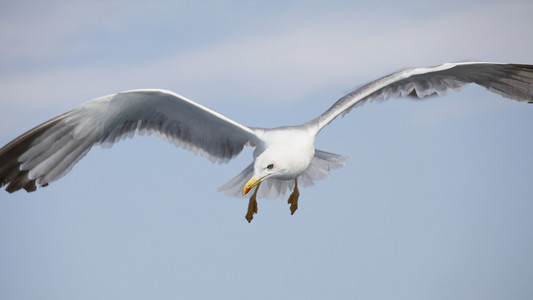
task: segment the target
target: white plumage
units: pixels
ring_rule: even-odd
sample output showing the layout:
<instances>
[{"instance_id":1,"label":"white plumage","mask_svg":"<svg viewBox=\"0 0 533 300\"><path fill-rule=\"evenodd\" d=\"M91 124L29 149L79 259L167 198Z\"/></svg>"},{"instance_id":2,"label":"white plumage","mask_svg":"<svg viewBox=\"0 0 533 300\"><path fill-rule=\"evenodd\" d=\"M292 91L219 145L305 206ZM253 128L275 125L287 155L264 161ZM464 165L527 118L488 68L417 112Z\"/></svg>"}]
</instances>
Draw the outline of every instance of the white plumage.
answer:
<instances>
[{"instance_id":1,"label":"white plumage","mask_svg":"<svg viewBox=\"0 0 533 300\"><path fill-rule=\"evenodd\" d=\"M242 196L255 186L247 217L249 221L257 210L255 197L278 197L293 189L291 211L296 210L299 192L296 186L307 186L327 177L330 171L342 167L347 157L314 149L314 139L321 129L340 115L344 115L354 107L370 101L401 96L416 96L421 98L433 94L441 95L461 88L467 83L475 83L506 98L529 102L533 101L533 66L512 64L466 62L461 63L449 63L432 67L407 69L378 79L342 97L320 116L302 125L281 127L271 129L247 127L175 93L164 90L134 90L106 96L92 100L27 132L0 149L0 186L7 185L6 190L12 192L23 188L27 191L34 191L37 184L44 186L66 174L96 144L108 147L120 140L138 134L155 134L178 146L198 154L216 163L225 163L240 153L245 145L255 147L254 162L218 190L230 196Z\"/></svg>"}]
</instances>

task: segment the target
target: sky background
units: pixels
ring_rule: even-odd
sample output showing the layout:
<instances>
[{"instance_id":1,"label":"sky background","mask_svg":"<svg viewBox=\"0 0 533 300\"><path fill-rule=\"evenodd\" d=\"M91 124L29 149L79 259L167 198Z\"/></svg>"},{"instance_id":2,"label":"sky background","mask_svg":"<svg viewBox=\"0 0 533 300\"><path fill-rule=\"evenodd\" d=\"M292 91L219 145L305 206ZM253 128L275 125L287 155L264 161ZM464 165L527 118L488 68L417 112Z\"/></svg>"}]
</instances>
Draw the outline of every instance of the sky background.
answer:
<instances>
[{"instance_id":1,"label":"sky background","mask_svg":"<svg viewBox=\"0 0 533 300\"><path fill-rule=\"evenodd\" d=\"M252 160L250 147L228 165L217 165L153 137L136 137L104 150L97 146L65 177L36 192L0 193L0 299L465 299L533 299L533 106L501 98L472 85L462 92L423 101L397 99L364 105L326 127L317 138L316 148L352 157L346 166L312 187L301 189L299 210L292 217L285 199L259 201L259 213L249 225L244 218L249 200L226 197L215 190L242 170ZM124 90L143 88L167 88L209 107L245 125L264 127L298 124L316 117L342 96L362 84L405 67L432 65L469 59L533 64L532 1L376 1L370 3L351 1L0 1L0 144L6 144L25 131L90 99Z\"/></svg>"}]
</instances>

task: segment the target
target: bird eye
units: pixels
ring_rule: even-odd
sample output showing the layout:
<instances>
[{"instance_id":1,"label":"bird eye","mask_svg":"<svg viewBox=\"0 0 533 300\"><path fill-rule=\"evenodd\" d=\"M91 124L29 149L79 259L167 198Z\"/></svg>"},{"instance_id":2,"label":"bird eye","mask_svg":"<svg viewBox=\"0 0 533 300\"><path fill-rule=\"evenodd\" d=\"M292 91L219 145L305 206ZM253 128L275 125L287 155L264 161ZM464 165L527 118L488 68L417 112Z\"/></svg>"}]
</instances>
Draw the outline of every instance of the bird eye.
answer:
<instances>
[{"instance_id":1,"label":"bird eye","mask_svg":"<svg viewBox=\"0 0 533 300\"><path fill-rule=\"evenodd\" d=\"M267 167L267 169L273 169L274 165L275 164L269 164Z\"/></svg>"}]
</instances>

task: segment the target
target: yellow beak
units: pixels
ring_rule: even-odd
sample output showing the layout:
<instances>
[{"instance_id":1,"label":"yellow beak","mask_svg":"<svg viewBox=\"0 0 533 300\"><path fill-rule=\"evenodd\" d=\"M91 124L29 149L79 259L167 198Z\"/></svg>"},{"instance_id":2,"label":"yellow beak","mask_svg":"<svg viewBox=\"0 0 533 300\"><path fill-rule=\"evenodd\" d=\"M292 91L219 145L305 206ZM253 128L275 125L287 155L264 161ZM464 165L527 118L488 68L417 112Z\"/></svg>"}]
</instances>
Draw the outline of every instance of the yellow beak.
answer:
<instances>
[{"instance_id":1,"label":"yellow beak","mask_svg":"<svg viewBox=\"0 0 533 300\"><path fill-rule=\"evenodd\" d=\"M252 188L256 186L261 182L262 178L256 180L253 175L250 180L244 185L242 192L243 195L246 195Z\"/></svg>"}]
</instances>

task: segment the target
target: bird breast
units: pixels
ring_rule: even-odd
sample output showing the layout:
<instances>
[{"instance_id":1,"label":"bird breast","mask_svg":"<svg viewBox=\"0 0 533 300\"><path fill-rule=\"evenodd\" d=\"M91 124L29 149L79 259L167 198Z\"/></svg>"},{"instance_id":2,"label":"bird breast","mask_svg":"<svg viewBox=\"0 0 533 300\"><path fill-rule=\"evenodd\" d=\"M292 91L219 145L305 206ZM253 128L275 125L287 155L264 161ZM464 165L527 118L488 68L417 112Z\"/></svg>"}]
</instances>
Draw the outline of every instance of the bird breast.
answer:
<instances>
[{"instance_id":1,"label":"bird breast","mask_svg":"<svg viewBox=\"0 0 533 300\"><path fill-rule=\"evenodd\" d=\"M314 155L314 149L313 145L305 145L305 147L301 144L294 144L293 146L287 147L284 150L285 155L286 159L286 164L288 167L286 171L279 179L284 179L288 180L296 178L302 174L307 168L311 162Z\"/></svg>"},{"instance_id":2,"label":"bird breast","mask_svg":"<svg viewBox=\"0 0 533 300\"><path fill-rule=\"evenodd\" d=\"M314 145L315 135L304 127L284 127L282 128L271 129L264 132L262 138L265 142L265 150L275 155L278 162L282 164L285 170L278 178L288 180L296 178L304 172L310 164L315 152Z\"/></svg>"}]
</instances>

